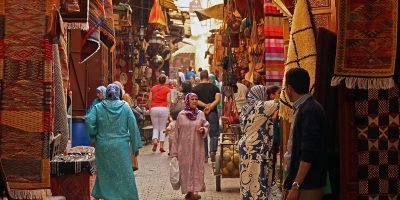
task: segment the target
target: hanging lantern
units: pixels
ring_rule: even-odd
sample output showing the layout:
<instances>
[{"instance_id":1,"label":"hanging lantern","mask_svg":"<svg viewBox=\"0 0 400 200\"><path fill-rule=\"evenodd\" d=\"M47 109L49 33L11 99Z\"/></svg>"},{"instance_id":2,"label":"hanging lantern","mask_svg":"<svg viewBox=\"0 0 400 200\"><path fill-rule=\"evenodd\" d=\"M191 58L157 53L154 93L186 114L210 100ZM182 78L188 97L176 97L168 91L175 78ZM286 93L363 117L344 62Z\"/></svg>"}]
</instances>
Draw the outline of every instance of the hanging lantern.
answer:
<instances>
[{"instance_id":1,"label":"hanging lantern","mask_svg":"<svg viewBox=\"0 0 400 200\"><path fill-rule=\"evenodd\" d=\"M153 56L150 60L150 65L152 69L160 69L162 68L164 64L164 60L161 56L157 54L158 55Z\"/></svg>"}]
</instances>

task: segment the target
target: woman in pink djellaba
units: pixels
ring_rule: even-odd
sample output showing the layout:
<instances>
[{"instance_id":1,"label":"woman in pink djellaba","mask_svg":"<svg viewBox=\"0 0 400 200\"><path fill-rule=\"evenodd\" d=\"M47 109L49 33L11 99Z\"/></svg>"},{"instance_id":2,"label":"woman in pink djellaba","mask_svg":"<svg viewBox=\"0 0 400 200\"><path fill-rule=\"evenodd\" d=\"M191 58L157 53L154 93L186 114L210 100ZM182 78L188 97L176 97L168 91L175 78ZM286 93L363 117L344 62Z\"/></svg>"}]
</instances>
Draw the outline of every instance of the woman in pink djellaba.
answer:
<instances>
[{"instance_id":1,"label":"woman in pink djellaba","mask_svg":"<svg viewBox=\"0 0 400 200\"><path fill-rule=\"evenodd\" d=\"M204 166L205 157L204 148L204 138L208 136L209 128L209 123L206 121L205 114L197 108L198 102L198 96L193 93L188 93L185 98L186 108L182 111L179 114L176 121L174 144L172 146L172 156L177 158L179 162L180 180L182 194L186 194L185 199L199 199L202 197L197 193L205 191L204 172L205 171Z\"/></svg>"}]
</instances>

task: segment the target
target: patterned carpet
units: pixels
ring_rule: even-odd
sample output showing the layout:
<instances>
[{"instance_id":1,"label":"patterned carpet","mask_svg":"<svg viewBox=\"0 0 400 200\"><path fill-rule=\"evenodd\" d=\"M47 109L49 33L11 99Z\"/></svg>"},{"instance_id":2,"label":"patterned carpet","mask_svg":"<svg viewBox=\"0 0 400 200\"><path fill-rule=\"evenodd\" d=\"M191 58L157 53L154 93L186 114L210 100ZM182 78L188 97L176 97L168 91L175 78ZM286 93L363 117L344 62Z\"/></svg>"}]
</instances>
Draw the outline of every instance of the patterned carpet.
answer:
<instances>
[{"instance_id":1,"label":"patterned carpet","mask_svg":"<svg viewBox=\"0 0 400 200\"><path fill-rule=\"evenodd\" d=\"M2 170L6 177L10 195L14 198L27 199L28 197L45 198L50 190L49 139L49 133L53 131L53 101L54 95L53 86L52 47L45 35L47 22L53 3L49 0L18 0L10 1L0 0L0 15L0 93L1 97L0 108L0 157Z\"/></svg>"},{"instance_id":2,"label":"patterned carpet","mask_svg":"<svg viewBox=\"0 0 400 200\"><path fill-rule=\"evenodd\" d=\"M341 81L345 80L347 88L372 89L388 89L394 86L394 82L393 78L396 58L398 18L398 1L388 0L370 1L372 0L339 0L338 25L338 42L335 75L332 80L332 85L339 85Z\"/></svg>"},{"instance_id":3,"label":"patterned carpet","mask_svg":"<svg viewBox=\"0 0 400 200\"><path fill-rule=\"evenodd\" d=\"M400 94L398 86L389 90L355 90L355 124L357 128L358 140L358 165L359 193L358 200L382 199L395 200L400 199L400 181L399 134L400 122L399 124L400 112Z\"/></svg>"}]
</instances>

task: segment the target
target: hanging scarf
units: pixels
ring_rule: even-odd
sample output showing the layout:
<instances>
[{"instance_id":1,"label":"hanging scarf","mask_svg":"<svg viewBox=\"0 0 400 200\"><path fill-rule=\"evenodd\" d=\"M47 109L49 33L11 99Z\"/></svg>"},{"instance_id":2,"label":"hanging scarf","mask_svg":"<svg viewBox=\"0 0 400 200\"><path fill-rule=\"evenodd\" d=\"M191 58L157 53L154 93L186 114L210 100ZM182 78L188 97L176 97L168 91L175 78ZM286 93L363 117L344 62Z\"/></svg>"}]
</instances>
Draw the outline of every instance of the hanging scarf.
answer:
<instances>
[{"instance_id":1,"label":"hanging scarf","mask_svg":"<svg viewBox=\"0 0 400 200\"><path fill-rule=\"evenodd\" d=\"M188 93L185 98L185 102L186 106L184 111L183 111L187 118L193 121L197 119L197 115L199 114L199 109L197 107L194 109L190 107L190 103L189 102L191 98L191 97L196 96L196 97L198 96L194 93Z\"/></svg>"},{"instance_id":2,"label":"hanging scarf","mask_svg":"<svg viewBox=\"0 0 400 200\"><path fill-rule=\"evenodd\" d=\"M250 113L254 108L254 107L258 101L262 101L263 102L268 100L267 88L265 86L261 85L256 85L251 88L247 96L247 100L246 104L242 107L242 112L240 116L240 118L248 116Z\"/></svg>"},{"instance_id":3,"label":"hanging scarf","mask_svg":"<svg viewBox=\"0 0 400 200\"><path fill-rule=\"evenodd\" d=\"M120 89L118 85L116 84L109 84L107 87L106 95L106 99L111 100L119 100L120 98Z\"/></svg>"}]
</instances>

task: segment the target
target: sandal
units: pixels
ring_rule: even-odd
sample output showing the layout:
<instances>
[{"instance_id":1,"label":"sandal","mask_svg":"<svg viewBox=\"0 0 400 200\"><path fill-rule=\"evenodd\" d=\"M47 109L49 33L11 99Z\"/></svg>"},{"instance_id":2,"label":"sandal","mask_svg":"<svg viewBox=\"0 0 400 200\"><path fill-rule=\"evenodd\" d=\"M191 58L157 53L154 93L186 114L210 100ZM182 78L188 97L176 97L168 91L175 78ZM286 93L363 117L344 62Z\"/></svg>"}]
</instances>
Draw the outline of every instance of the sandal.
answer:
<instances>
[{"instance_id":1,"label":"sandal","mask_svg":"<svg viewBox=\"0 0 400 200\"><path fill-rule=\"evenodd\" d=\"M167 152L162 148L160 148L160 152L162 153Z\"/></svg>"},{"instance_id":2,"label":"sandal","mask_svg":"<svg viewBox=\"0 0 400 200\"><path fill-rule=\"evenodd\" d=\"M191 194L191 199L194 200L196 200L201 199L201 195L197 194L193 194L192 196Z\"/></svg>"},{"instance_id":3,"label":"sandal","mask_svg":"<svg viewBox=\"0 0 400 200\"><path fill-rule=\"evenodd\" d=\"M192 192L190 192L185 195L185 199L191 199L192 197Z\"/></svg>"},{"instance_id":4,"label":"sandal","mask_svg":"<svg viewBox=\"0 0 400 200\"><path fill-rule=\"evenodd\" d=\"M153 146L152 150L154 153L157 149L157 143L154 143Z\"/></svg>"}]
</instances>

